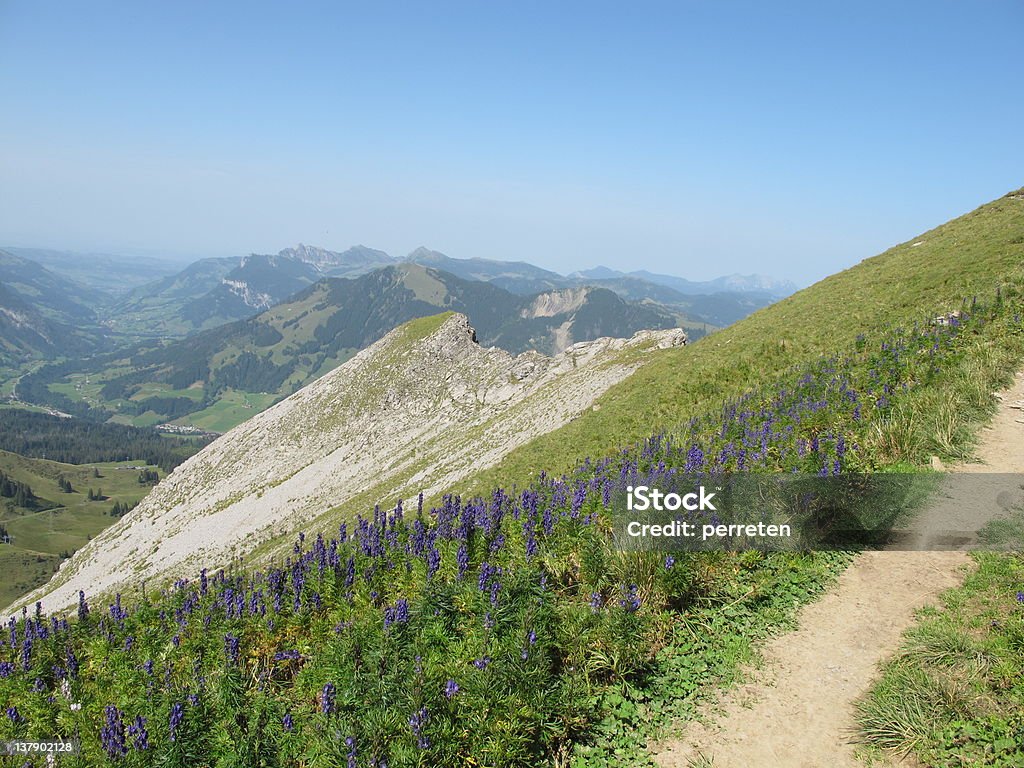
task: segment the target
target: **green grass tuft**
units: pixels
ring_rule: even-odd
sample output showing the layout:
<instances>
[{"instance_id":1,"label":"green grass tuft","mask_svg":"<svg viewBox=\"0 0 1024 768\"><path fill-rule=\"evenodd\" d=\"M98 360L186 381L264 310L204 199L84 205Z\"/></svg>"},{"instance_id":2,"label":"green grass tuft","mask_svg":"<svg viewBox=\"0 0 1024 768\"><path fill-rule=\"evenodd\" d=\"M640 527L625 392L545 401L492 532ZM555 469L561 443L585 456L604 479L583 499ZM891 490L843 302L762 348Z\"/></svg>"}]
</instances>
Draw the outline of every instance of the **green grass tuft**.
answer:
<instances>
[{"instance_id":1,"label":"green grass tuft","mask_svg":"<svg viewBox=\"0 0 1024 768\"><path fill-rule=\"evenodd\" d=\"M911 754L924 764L938 766L996 766L1008 768L1024 765L1024 621L1024 554L976 553L978 567L961 586L943 595L944 608L923 612L920 623L907 632L898 655L885 665L881 679L860 703L858 719L862 738L869 750Z\"/></svg>"}]
</instances>

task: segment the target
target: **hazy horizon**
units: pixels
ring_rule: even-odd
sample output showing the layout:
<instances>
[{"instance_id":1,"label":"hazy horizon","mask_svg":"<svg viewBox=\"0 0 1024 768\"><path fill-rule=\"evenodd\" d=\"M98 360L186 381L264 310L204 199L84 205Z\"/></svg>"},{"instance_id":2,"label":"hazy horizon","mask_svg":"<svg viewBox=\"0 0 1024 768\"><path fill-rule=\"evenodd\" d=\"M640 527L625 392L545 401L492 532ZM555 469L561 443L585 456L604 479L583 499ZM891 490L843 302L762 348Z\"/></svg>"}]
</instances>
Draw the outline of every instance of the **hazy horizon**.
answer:
<instances>
[{"instance_id":1,"label":"hazy horizon","mask_svg":"<svg viewBox=\"0 0 1024 768\"><path fill-rule=\"evenodd\" d=\"M1020 142L1012 129L1024 119L1014 55L1024 24L1024 6L1014 2L867 4L855 6L643 3L628 10L609 4L485 6L469 3L362 8L310 2L297 7L235 3L137 7L101 2L88 5L0 2L0 85L7 110L0 131L0 243L15 247L192 259L276 252L301 242L339 251L359 243L402 257L421 244L456 258L524 260L564 274L601 265L627 272L641 268L701 281L732 273L768 275L806 286L1024 184Z\"/></svg>"},{"instance_id":2,"label":"hazy horizon","mask_svg":"<svg viewBox=\"0 0 1024 768\"><path fill-rule=\"evenodd\" d=\"M84 258L95 257L132 258L155 262L177 269L185 268L196 261L208 258L224 258L239 259L247 255L275 255L285 250L301 245L320 248L334 252L344 252L350 248L363 247L380 250L364 243L356 243L344 247L328 248L315 243L304 243L300 242L286 248L245 254L211 255L196 257L186 254L178 254L141 250L116 252L108 251L77 251L69 249L40 247L29 245L0 243L0 251L12 252L31 260L34 252L58 253L69 256L76 256ZM734 272L725 272L713 275L708 281L735 276L746 277L760 276L784 280L776 275L761 271L744 273ZM497 260L508 263L524 262L550 271L557 272L539 261L520 260ZM566 276L597 268L611 268L603 264L594 264L584 269L558 273ZM638 271L657 272L642 265L616 271L627 274ZM411 251L407 254L387 253L391 257L401 261L412 255ZM666 272L665 275L687 279L693 279L686 275ZM801 289L810 285L789 280ZM439 249L426 247L429 250L449 256ZM471 260L478 257L464 257Z\"/></svg>"}]
</instances>

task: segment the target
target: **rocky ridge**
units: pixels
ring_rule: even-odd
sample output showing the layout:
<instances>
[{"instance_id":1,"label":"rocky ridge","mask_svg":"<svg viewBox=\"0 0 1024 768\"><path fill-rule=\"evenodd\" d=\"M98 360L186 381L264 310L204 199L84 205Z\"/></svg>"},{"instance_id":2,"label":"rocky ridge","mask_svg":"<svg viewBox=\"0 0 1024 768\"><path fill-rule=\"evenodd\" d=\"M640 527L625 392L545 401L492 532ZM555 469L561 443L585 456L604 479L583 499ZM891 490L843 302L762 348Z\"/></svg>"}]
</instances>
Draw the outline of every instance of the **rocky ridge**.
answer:
<instances>
[{"instance_id":1,"label":"rocky ridge","mask_svg":"<svg viewBox=\"0 0 1024 768\"><path fill-rule=\"evenodd\" d=\"M49 612L75 604L80 589L88 594L127 589L128 585L195 573L201 567L221 567L240 554L271 551L298 529L328 529L358 513L368 514L376 500L393 504L401 495L412 501L420 490L427 496L444 491L473 472L497 463L503 456L537 436L553 430L592 407L598 396L642 365L647 351L685 344L683 330L640 331L630 339L603 338L574 345L552 358L531 351L514 357L498 348L481 348L465 315L453 313L406 323L320 379L225 434L164 479L139 506L65 562L50 583L24 598L19 605L41 600Z\"/></svg>"}]
</instances>

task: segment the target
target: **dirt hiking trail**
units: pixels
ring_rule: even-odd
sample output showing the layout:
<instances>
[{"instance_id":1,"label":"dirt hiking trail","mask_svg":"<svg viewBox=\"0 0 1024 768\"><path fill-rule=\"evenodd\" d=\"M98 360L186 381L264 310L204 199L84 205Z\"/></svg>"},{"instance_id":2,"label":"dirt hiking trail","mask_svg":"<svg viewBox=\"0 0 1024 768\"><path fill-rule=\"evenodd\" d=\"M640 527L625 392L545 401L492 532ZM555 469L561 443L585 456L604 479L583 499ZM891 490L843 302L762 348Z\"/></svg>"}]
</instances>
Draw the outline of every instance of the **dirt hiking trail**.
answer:
<instances>
[{"instance_id":1,"label":"dirt hiking trail","mask_svg":"<svg viewBox=\"0 0 1024 768\"><path fill-rule=\"evenodd\" d=\"M680 736L653 746L655 761L664 768L685 768L699 758L711 759L714 768L863 768L864 764L855 758L855 702L868 691L878 672L878 665L896 651L902 634L913 622L915 613L943 591L960 583L971 561L967 553L956 551L875 551L862 553L823 598L800 609L797 630L768 640L762 648L763 666L752 672L748 683L727 690L701 713L705 722L688 722ZM978 462L952 467L952 471L1024 473L1024 372L1017 375L1011 388L1000 393L997 415L979 435Z\"/></svg>"}]
</instances>

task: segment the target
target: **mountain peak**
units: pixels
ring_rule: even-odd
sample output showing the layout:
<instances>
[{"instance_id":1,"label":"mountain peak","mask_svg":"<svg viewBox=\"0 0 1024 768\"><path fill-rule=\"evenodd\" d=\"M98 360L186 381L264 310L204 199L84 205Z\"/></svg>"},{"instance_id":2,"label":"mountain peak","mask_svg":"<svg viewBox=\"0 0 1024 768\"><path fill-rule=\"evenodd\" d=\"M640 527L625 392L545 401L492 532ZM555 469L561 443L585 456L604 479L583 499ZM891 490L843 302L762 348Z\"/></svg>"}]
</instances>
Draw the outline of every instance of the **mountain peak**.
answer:
<instances>
[{"instance_id":1,"label":"mountain peak","mask_svg":"<svg viewBox=\"0 0 1024 768\"><path fill-rule=\"evenodd\" d=\"M599 265L593 268L578 271L571 274L570 277L575 277L587 279L610 279L620 277L624 274L621 271L612 269L602 265Z\"/></svg>"},{"instance_id":2,"label":"mountain peak","mask_svg":"<svg viewBox=\"0 0 1024 768\"><path fill-rule=\"evenodd\" d=\"M748 292L762 292L780 295L788 295L798 290L798 286L791 281L758 274L745 274L734 273L717 279L713 282L725 290L732 290Z\"/></svg>"},{"instance_id":3,"label":"mountain peak","mask_svg":"<svg viewBox=\"0 0 1024 768\"><path fill-rule=\"evenodd\" d=\"M281 250L277 256L308 264L325 274L333 276L355 276L380 267L394 263L396 260L385 252L362 245L355 245L342 252L337 252L315 246L306 245L300 242L297 246Z\"/></svg>"},{"instance_id":4,"label":"mountain peak","mask_svg":"<svg viewBox=\"0 0 1024 768\"><path fill-rule=\"evenodd\" d=\"M444 261L450 259L446 255L438 251L433 250L421 245L408 254L406 258L408 261L421 262L427 262L431 263Z\"/></svg>"}]
</instances>

